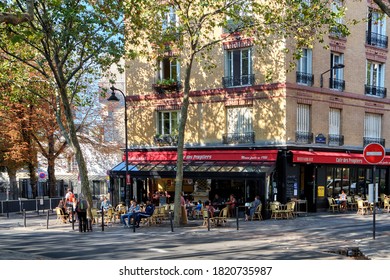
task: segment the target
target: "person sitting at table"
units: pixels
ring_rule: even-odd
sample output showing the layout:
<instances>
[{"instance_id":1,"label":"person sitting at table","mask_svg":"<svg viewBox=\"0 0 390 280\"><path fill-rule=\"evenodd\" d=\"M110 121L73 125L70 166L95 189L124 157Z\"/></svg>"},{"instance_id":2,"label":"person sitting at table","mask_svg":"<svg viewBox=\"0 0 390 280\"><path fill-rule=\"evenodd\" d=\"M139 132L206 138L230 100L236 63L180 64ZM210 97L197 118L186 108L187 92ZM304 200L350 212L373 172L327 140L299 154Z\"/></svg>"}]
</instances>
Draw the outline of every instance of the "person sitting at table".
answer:
<instances>
[{"instance_id":1,"label":"person sitting at table","mask_svg":"<svg viewBox=\"0 0 390 280\"><path fill-rule=\"evenodd\" d=\"M204 206L207 211L208 209L208 211L210 215L209 215L212 219L214 216L215 209L211 204L210 206L210 202L211 201L207 200L204 202Z\"/></svg>"},{"instance_id":2,"label":"person sitting at table","mask_svg":"<svg viewBox=\"0 0 390 280\"><path fill-rule=\"evenodd\" d=\"M124 227L129 227L129 225L132 217L133 219L136 214L136 213L140 212L140 207L135 200L131 200L129 209L128 210L126 214L122 214L120 218L121 224L123 224ZM126 220L127 218L127 222Z\"/></svg>"},{"instance_id":3,"label":"person sitting at table","mask_svg":"<svg viewBox=\"0 0 390 280\"><path fill-rule=\"evenodd\" d=\"M215 194L214 198L212 202L212 204L214 207L218 207L221 206L222 202L222 200L219 196L218 194Z\"/></svg>"},{"instance_id":4,"label":"person sitting at table","mask_svg":"<svg viewBox=\"0 0 390 280\"><path fill-rule=\"evenodd\" d=\"M105 197L104 195L103 200L101 203L101 207L103 207L103 210L106 211L108 210L108 208L112 207L106 196Z\"/></svg>"},{"instance_id":5,"label":"person sitting at table","mask_svg":"<svg viewBox=\"0 0 390 280\"><path fill-rule=\"evenodd\" d=\"M246 212L245 217L245 221L248 221L250 217L251 218L252 218L258 206L261 204L260 197L257 195L254 200L247 209Z\"/></svg>"},{"instance_id":6,"label":"person sitting at table","mask_svg":"<svg viewBox=\"0 0 390 280\"><path fill-rule=\"evenodd\" d=\"M343 210L346 210L347 206L347 196L344 191L343 189L339 195L340 208Z\"/></svg>"},{"instance_id":7,"label":"person sitting at table","mask_svg":"<svg viewBox=\"0 0 390 280\"><path fill-rule=\"evenodd\" d=\"M229 214L232 218L234 216L236 205L237 207L237 201L234 195L232 194L231 194L228 202L226 203L229 209Z\"/></svg>"},{"instance_id":8,"label":"person sitting at table","mask_svg":"<svg viewBox=\"0 0 390 280\"><path fill-rule=\"evenodd\" d=\"M195 217L199 217L200 213L201 215L202 207L202 202L203 201L199 200L192 212L192 218L195 219L197 218Z\"/></svg>"},{"instance_id":9,"label":"person sitting at table","mask_svg":"<svg viewBox=\"0 0 390 280\"><path fill-rule=\"evenodd\" d=\"M136 225L137 229L139 226L139 224L142 218L147 218L152 216L154 212L155 207L154 204L153 205L149 199L146 202L146 206L144 211L136 213L134 217L134 218Z\"/></svg>"}]
</instances>

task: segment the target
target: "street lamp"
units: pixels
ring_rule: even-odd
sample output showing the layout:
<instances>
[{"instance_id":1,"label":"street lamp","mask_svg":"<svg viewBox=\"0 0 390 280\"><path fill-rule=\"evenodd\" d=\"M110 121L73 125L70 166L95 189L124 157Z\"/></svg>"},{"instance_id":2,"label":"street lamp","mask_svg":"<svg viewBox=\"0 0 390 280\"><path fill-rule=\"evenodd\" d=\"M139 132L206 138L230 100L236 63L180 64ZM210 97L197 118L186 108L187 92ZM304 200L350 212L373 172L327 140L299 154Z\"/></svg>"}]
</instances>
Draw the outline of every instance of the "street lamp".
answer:
<instances>
[{"instance_id":1,"label":"street lamp","mask_svg":"<svg viewBox=\"0 0 390 280\"><path fill-rule=\"evenodd\" d=\"M125 108L125 120L124 118L125 124L125 169L126 167L125 174L125 180L124 193L125 203L128 207L130 201L128 197L127 196L127 186L130 185L130 180L128 172L129 163L128 160L128 136L127 127L128 125L127 112L126 97L124 93L120 89L116 88L112 85L110 88L112 92L110 97L106 100L109 101L114 101L118 102L119 100L115 94L115 91L118 91L123 95ZM131 193L130 190L129 193Z\"/></svg>"},{"instance_id":2,"label":"street lamp","mask_svg":"<svg viewBox=\"0 0 390 280\"><path fill-rule=\"evenodd\" d=\"M340 69L345 67L345 65L343 64L335 64L335 65L331 67L331 68L326 71L322 73L321 72L320 79L320 86L322 89L323 85L323 75L328 72L335 69Z\"/></svg>"}]
</instances>

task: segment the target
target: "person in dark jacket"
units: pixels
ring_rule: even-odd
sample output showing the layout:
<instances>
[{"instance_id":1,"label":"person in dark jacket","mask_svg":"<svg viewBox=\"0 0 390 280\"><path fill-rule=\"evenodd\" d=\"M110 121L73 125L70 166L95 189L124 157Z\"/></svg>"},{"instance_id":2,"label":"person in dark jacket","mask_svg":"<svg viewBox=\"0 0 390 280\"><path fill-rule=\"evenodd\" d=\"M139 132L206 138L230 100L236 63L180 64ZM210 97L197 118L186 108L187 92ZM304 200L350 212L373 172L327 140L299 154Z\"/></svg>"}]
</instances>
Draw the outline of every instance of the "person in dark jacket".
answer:
<instances>
[{"instance_id":1,"label":"person in dark jacket","mask_svg":"<svg viewBox=\"0 0 390 280\"><path fill-rule=\"evenodd\" d=\"M146 202L146 206L144 211L143 212L139 212L135 214L135 218L134 218L136 223L136 227L139 227L139 224L142 218L147 218L152 216L154 212L154 205L150 202L152 201L148 200Z\"/></svg>"}]
</instances>

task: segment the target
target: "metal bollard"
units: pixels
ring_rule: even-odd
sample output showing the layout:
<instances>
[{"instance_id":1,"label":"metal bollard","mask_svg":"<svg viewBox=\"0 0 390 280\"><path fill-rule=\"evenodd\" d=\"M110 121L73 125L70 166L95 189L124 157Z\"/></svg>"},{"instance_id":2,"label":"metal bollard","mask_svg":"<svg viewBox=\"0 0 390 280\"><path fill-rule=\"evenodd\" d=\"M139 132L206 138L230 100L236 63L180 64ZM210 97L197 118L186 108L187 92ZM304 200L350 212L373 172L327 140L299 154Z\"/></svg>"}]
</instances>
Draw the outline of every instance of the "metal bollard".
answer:
<instances>
[{"instance_id":1,"label":"metal bollard","mask_svg":"<svg viewBox=\"0 0 390 280\"><path fill-rule=\"evenodd\" d=\"M104 231L104 209L102 205L101 211L102 223L101 222L102 231Z\"/></svg>"},{"instance_id":2,"label":"metal bollard","mask_svg":"<svg viewBox=\"0 0 390 280\"><path fill-rule=\"evenodd\" d=\"M174 230L172 218L172 211L169 211L169 216L171 228L171 232L174 232Z\"/></svg>"},{"instance_id":3,"label":"metal bollard","mask_svg":"<svg viewBox=\"0 0 390 280\"><path fill-rule=\"evenodd\" d=\"M24 208L23 210L23 215L24 227L26 227L26 212Z\"/></svg>"},{"instance_id":4,"label":"metal bollard","mask_svg":"<svg viewBox=\"0 0 390 280\"><path fill-rule=\"evenodd\" d=\"M6 208L7 216L7 220L9 217L9 204L8 206L9 202L7 200L6 203Z\"/></svg>"},{"instance_id":5,"label":"metal bollard","mask_svg":"<svg viewBox=\"0 0 390 280\"><path fill-rule=\"evenodd\" d=\"M133 223L132 224L133 232L136 232L136 216L134 212L133 213ZM130 222L130 217L129 219L129 224Z\"/></svg>"},{"instance_id":6,"label":"metal bollard","mask_svg":"<svg viewBox=\"0 0 390 280\"><path fill-rule=\"evenodd\" d=\"M75 212L72 208L71 214L72 212L72 230L74 230L74 225L75 221L74 218Z\"/></svg>"},{"instance_id":7,"label":"metal bollard","mask_svg":"<svg viewBox=\"0 0 390 280\"><path fill-rule=\"evenodd\" d=\"M208 213L207 221L208 227L208 231L210 231L210 212L208 209L207 213Z\"/></svg>"},{"instance_id":8,"label":"metal bollard","mask_svg":"<svg viewBox=\"0 0 390 280\"><path fill-rule=\"evenodd\" d=\"M48 230L49 226L49 210L47 213L47 226L46 226Z\"/></svg>"},{"instance_id":9,"label":"metal bollard","mask_svg":"<svg viewBox=\"0 0 390 280\"><path fill-rule=\"evenodd\" d=\"M236 218L237 230L239 230L239 211L238 213L239 208L237 206L236 208Z\"/></svg>"}]
</instances>

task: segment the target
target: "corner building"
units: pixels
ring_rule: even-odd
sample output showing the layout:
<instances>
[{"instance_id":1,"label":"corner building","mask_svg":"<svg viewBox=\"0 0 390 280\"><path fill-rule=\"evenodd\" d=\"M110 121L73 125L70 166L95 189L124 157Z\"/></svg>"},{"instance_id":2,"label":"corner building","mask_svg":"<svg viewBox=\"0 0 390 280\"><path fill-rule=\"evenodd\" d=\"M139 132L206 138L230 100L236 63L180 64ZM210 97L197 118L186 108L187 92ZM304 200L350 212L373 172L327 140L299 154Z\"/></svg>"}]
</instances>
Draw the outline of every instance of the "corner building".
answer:
<instances>
[{"instance_id":1,"label":"corner building","mask_svg":"<svg viewBox=\"0 0 390 280\"><path fill-rule=\"evenodd\" d=\"M349 37L340 37L337 31L329 33L325 43L331 47L326 50L319 44L303 50L303 55L296 63L296 68L287 72L286 65L290 58L280 51L276 56L267 55L267 65L251 39L238 36L215 46L210 56L218 66L211 72L203 68L202 64L196 64L192 72L190 102L185 136L184 175L183 190L195 200L213 199L215 193L226 199L233 193L242 204L253 200L255 195L260 195L263 205L270 201L277 200L283 203L296 198L303 210L314 212L328 208L327 196L337 196L342 188L349 195L370 196L374 179L378 186L378 194L390 194L389 179L390 156L385 156L384 161L375 167L364 160L363 149L368 143L379 143L386 148L386 139L390 139L390 99L386 96L390 78L386 65L388 60L388 20L371 1L343 1L339 0L330 5L347 5L346 18L368 19L352 27ZM126 79L128 115L129 158L130 193L140 201L158 191L165 191L173 197L175 175L177 134L182 98L180 84L182 80L179 54L169 53L153 65L145 60L128 61ZM118 200L123 200L125 162L121 162L110 171L113 196ZM169 85L157 84L163 79L171 79L176 82ZM271 65L278 70L269 72ZM223 29L215 31L223 35Z\"/></svg>"}]
</instances>

